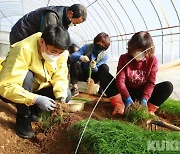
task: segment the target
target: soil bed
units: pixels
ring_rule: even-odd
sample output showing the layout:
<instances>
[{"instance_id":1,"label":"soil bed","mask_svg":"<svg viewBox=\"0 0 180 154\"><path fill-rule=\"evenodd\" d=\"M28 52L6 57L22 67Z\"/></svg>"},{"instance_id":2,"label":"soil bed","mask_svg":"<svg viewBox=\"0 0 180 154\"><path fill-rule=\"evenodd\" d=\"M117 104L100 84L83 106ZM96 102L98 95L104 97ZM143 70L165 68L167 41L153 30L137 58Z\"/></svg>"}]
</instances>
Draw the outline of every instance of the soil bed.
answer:
<instances>
[{"instance_id":1,"label":"soil bed","mask_svg":"<svg viewBox=\"0 0 180 154\"><path fill-rule=\"evenodd\" d=\"M36 132L36 137L30 140L24 139L19 138L15 133L14 129L15 125L15 115L16 111L14 106L10 104L7 104L1 101L0 104L0 116L1 114L0 123L1 127L0 128L0 154L10 154L8 153L16 154L45 154L70 154L75 152L72 149L72 143L68 140L67 129L71 127L75 123L79 121L84 119L88 119L99 97L97 96L92 96L85 94L81 94L77 97L85 98L92 101L85 104L85 107L83 111L74 113L63 113L63 117L60 122L56 123L45 133L41 130L39 128L37 123L33 123L33 127ZM94 113L93 112L92 118L98 120L108 119L119 120L124 120L123 116L118 115L116 116L112 116L113 108L107 98L103 97L97 106ZM173 116L158 112L157 115L177 126L180 126L179 116ZM145 123L137 123L144 127Z\"/></svg>"}]
</instances>

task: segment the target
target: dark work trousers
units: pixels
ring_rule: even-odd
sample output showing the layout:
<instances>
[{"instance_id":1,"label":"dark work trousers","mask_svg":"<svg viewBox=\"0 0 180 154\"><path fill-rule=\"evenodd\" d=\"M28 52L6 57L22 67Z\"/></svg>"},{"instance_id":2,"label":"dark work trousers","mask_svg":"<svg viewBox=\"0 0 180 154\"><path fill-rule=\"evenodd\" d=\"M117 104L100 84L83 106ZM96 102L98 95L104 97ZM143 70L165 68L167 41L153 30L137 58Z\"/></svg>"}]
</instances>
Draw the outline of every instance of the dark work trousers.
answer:
<instances>
[{"instance_id":1,"label":"dark work trousers","mask_svg":"<svg viewBox=\"0 0 180 154\"><path fill-rule=\"evenodd\" d=\"M53 93L53 89L52 85L51 87L44 88L36 92L33 92L33 83L34 79L33 76L33 72L29 71L28 72L25 78L23 83L23 87L24 89L37 94L49 97L50 98L55 99L55 97ZM28 106L24 104L22 104L16 103L15 102L17 110L17 114L25 116L29 116L31 114L39 115L39 114L41 111L37 105L36 104L29 106ZM69 89L68 90L68 97L66 98L66 102L68 102L71 98L71 93ZM4 101L5 102L10 103L15 103L11 101L10 101L6 99L1 96L0 99Z\"/></svg>"},{"instance_id":2,"label":"dark work trousers","mask_svg":"<svg viewBox=\"0 0 180 154\"><path fill-rule=\"evenodd\" d=\"M118 94L119 92L116 86L115 82L115 78L108 72L104 72L103 76L102 74L100 81L101 79L101 85L102 87L105 91L105 93L108 98L114 96ZM109 86L109 84L112 80L112 82ZM107 87L108 85L108 89Z\"/></svg>"},{"instance_id":3,"label":"dark work trousers","mask_svg":"<svg viewBox=\"0 0 180 154\"><path fill-rule=\"evenodd\" d=\"M159 83L155 85L154 89L150 98L148 101L149 102L157 106L159 106L171 95L173 90L173 86L171 82L167 81L166 81ZM131 97L132 97L133 100L137 99L141 99L141 98L143 91L141 90L132 89L128 89L129 92Z\"/></svg>"},{"instance_id":4,"label":"dark work trousers","mask_svg":"<svg viewBox=\"0 0 180 154\"><path fill-rule=\"evenodd\" d=\"M159 83L155 85L154 89L150 98L148 101L153 104L157 106L159 106L171 95L173 90L173 86L171 82L167 81L166 81ZM119 93L120 93L117 88L115 82L115 80L113 80L113 81L110 85L105 92L105 95L106 93L107 97L111 97L117 95ZM141 99L143 91L143 90L132 89L128 88L129 93L133 100L135 101L135 99ZM105 89L111 80L115 78L109 73L107 73L102 77L101 82L103 86L103 89Z\"/></svg>"},{"instance_id":5,"label":"dark work trousers","mask_svg":"<svg viewBox=\"0 0 180 154\"><path fill-rule=\"evenodd\" d=\"M77 84L78 81L84 81L86 82L88 78L88 72L87 72L82 68L81 63L80 61L74 62L70 61L70 83L75 84Z\"/></svg>"},{"instance_id":6,"label":"dark work trousers","mask_svg":"<svg viewBox=\"0 0 180 154\"><path fill-rule=\"evenodd\" d=\"M88 72L89 73L90 72L85 71L81 65L81 62L79 61L75 62L70 64L70 75L71 79L70 83L75 84L77 84L78 81L83 81L87 82L87 80L89 76ZM103 65L99 66L98 71L97 73L93 73L93 71L91 77L94 81L96 83L100 81L100 87L102 87L101 82L101 78L105 77L104 76L103 73L104 75L107 71L107 73L109 72L109 68L107 64L101 64Z\"/></svg>"}]
</instances>

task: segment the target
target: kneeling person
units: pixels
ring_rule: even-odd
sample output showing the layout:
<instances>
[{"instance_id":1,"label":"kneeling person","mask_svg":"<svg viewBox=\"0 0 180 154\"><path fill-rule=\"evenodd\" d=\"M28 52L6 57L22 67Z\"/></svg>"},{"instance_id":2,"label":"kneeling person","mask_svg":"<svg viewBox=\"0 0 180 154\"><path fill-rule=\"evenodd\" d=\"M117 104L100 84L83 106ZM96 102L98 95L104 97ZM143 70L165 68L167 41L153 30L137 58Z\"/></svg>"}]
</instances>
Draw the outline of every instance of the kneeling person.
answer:
<instances>
[{"instance_id":1,"label":"kneeling person","mask_svg":"<svg viewBox=\"0 0 180 154\"><path fill-rule=\"evenodd\" d=\"M8 55L3 63L3 67L0 73L0 90L1 99L6 102L16 103L17 112L16 117L16 132L20 137L27 138L31 138L34 136L34 132L32 128L31 123L33 121L33 117L38 116L38 113L42 110L47 111L51 111L56 108L55 99L63 102L67 102L70 100L71 96L70 90L68 88L68 70L67 65L68 51L66 50L69 46L70 40L68 32L55 25L51 25L45 29L42 34L41 32L34 34L27 38L10 46L10 50Z\"/></svg>"}]
</instances>

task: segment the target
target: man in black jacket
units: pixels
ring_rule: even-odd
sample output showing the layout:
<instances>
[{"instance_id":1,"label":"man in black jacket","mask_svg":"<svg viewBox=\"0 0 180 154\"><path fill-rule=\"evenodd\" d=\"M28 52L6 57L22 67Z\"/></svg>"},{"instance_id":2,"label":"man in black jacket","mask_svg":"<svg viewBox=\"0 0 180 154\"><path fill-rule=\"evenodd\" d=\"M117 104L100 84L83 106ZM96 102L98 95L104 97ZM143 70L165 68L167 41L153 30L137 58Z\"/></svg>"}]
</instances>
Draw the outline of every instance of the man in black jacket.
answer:
<instances>
[{"instance_id":1,"label":"man in black jacket","mask_svg":"<svg viewBox=\"0 0 180 154\"><path fill-rule=\"evenodd\" d=\"M69 28L69 26L82 23L83 22L86 20L87 14L86 8L83 5L79 4L75 4L69 7L67 6L52 6L40 8L25 15L17 21L17 22L12 28L10 34L10 44L13 44L24 39L29 36L35 33L40 31L42 32L44 28L50 25L56 24L60 26L65 30Z\"/></svg>"}]
</instances>

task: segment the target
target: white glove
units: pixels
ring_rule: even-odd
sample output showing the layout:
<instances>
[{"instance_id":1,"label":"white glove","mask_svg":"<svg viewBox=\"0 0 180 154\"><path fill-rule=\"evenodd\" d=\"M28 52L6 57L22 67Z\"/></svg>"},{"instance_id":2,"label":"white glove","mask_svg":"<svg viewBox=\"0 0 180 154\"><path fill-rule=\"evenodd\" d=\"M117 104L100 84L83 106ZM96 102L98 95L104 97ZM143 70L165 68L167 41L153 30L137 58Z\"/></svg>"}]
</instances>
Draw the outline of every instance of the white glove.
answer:
<instances>
[{"instance_id":1,"label":"white glove","mask_svg":"<svg viewBox=\"0 0 180 154\"><path fill-rule=\"evenodd\" d=\"M89 60L90 59L86 56L82 56L81 55L80 60L84 62L88 62Z\"/></svg>"},{"instance_id":2,"label":"white glove","mask_svg":"<svg viewBox=\"0 0 180 154\"><path fill-rule=\"evenodd\" d=\"M93 59L90 63L90 66L93 70L96 66L96 63Z\"/></svg>"},{"instance_id":3,"label":"white glove","mask_svg":"<svg viewBox=\"0 0 180 154\"><path fill-rule=\"evenodd\" d=\"M35 104L37 104L41 110L46 111L48 111L55 110L56 106L55 101L52 99L48 97L39 95L36 101L35 100Z\"/></svg>"}]
</instances>

